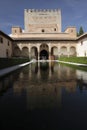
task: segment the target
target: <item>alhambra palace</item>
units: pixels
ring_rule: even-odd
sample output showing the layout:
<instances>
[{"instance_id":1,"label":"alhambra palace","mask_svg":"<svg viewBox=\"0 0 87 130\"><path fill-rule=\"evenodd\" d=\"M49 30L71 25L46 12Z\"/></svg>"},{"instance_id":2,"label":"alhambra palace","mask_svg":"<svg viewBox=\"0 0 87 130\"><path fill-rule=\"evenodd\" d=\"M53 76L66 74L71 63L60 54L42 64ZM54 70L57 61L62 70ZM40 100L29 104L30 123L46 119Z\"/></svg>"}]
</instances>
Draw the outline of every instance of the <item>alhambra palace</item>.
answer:
<instances>
[{"instance_id":1,"label":"alhambra palace","mask_svg":"<svg viewBox=\"0 0 87 130\"><path fill-rule=\"evenodd\" d=\"M58 59L58 57L65 56L69 57L72 56L78 56L76 57L83 56L87 56L87 33L85 33L82 35L78 37L77 38L77 34L76 27L72 26L67 27L63 33L62 30L62 18L61 11L60 9L50 10L49 9L45 10L46 9L42 10L26 9L24 11L24 31L21 27L15 26L13 26L11 30L11 34L9 35L5 34L4 32L0 31L0 57L29 57L30 59L34 59L33 58L38 60L41 59Z\"/></svg>"}]
</instances>

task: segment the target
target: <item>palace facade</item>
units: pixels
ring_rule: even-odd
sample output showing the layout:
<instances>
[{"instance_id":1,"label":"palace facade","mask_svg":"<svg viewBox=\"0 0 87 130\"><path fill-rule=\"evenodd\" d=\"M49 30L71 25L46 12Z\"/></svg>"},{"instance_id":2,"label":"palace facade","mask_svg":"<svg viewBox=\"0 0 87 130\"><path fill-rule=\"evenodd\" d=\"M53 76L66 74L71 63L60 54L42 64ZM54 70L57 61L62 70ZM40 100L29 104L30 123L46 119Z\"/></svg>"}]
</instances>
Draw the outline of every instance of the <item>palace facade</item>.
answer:
<instances>
[{"instance_id":1,"label":"palace facade","mask_svg":"<svg viewBox=\"0 0 87 130\"><path fill-rule=\"evenodd\" d=\"M58 57L63 56L68 56L66 57L73 56L86 56L87 54L87 35L86 33L79 37L77 37L77 34L76 27L73 26L73 27L70 26L66 28L64 32L60 31L62 30L61 18L61 10L57 9L53 10L39 10L29 9L25 9L24 12L24 30L21 29L21 27L15 26L12 27L12 32L10 36L6 36L7 39L9 37L10 42L11 40L12 48L9 49L8 54L8 55L6 54L5 56L25 57L29 57L31 60L32 58L39 59L58 59ZM3 36L0 35L1 39Z\"/></svg>"}]
</instances>

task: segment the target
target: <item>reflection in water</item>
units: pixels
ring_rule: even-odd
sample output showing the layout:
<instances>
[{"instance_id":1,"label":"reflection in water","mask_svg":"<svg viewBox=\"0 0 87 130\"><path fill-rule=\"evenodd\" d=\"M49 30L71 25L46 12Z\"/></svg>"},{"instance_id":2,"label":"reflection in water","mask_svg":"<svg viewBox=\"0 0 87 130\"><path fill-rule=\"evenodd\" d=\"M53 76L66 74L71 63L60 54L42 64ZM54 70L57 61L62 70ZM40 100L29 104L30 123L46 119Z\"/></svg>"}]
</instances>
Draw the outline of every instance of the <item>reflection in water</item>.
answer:
<instances>
[{"instance_id":1,"label":"reflection in water","mask_svg":"<svg viewBox=\"0 0 87 130\"><path fill-rule=\"evenodd\" d=\"M12 76L8 76L10 77L7 77L3 79L1 79L0 84L0 93L1 97L13 84L13 81Z\"/></svg>"},{"instance_id":2,"label":"reflection in water","mask_svg":"<svg viewBox=\"0 0 87 130\"><path fill-rule=\"evenodd\" d=\"M79 80L80 80L80 79L84 81L84 83L86 83L87 85L87 72L84 71L76 70L76 74Z\"/></svg>"},{"instance_id":3,"label":"reflection in water","mask_svg":"<svg viewBox=\"0 0 87 130\"><path fill-rule=\"evenodd\" d=\"M76 89L76 83L75 70L71 70L71 69L64 66L62 66L55 64L55 67L53 63L51 65L51 61L50 63L46 62L47 63L40 63L42 64L38 63L33 65L33 72L31 76L32 76L31 82L29 79L29 81L30 87L25 88L27 89L27 102L28 108L32 109L34 108L43 107L41 108L48 107L54 107L55 105L57 106L61 106L61 95L62 87L64 87L67 91L72 92L74 92ZM38 68L38 72L36 74L35 72L36 68ZM28 71L32 71L32 67L31 70L29 69L30 70ZM70 75L72 72L72 76ZM30 73L32 72L28 72Z\"/></svg>"},{"instance_id":4,"label":"reflection in water","mask_svg":"<svg viewBox=\"0 0 87 130\"><path fill-rule=\"evenodd\" d=\"M23 127L24 129L27 128L32 128L30 129L37 128L45 129L47 128L51 128L51 127L56 130L56 129L60 128L60 130L63 128L74 128L72 129L83 127L83 125L86 125L84 120L86 119L87 114L85 114L85 110L87 109L86 101L87 95L86 96L87 81L86 79L87 73L82 71L75 70L63 65L53 62L46 62L40 63L36 62L38 63L33 63L17 71L11 75L5 77L0 80L0 95L2 95L0 99L0 113L2 120L2 124L7 124L7 126L6 127L3 125L2 129L3 128L13 128L14 123L15 125L14 129L15 128L19 128ZM81 123L81 117L84 118L82 124ZM77 113L81 110L82 113ZM80 122L80 125L77 124ZM11 124L9 124L10 120ZM16 109L16 114L15 112ZM60 125L63 124L65 125Z\"/></svg>"}]
</instances>

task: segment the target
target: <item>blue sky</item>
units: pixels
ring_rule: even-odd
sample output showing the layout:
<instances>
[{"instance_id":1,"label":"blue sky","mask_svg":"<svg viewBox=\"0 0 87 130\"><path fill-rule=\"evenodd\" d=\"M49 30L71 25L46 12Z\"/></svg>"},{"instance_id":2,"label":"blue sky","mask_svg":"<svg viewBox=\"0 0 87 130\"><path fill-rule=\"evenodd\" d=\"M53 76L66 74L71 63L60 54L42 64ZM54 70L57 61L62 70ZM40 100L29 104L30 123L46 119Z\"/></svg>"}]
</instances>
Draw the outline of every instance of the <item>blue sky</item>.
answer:
<instances>
[{"instance_id":1,"label":"blue sky","mask_svg":"<svg viewBox=\"0 0 87 130\"><path fill-rule=\"evenodd\" d=\"M62 19L62 31L63 31L69 26L76 26L77 30L78 31L81 25L83 28L84 32L87 32L87 0L0 0L0 30L4 31L6 34L10 34L11 32L11 27L14 26L20 26L23 30L24 28L24 9L61 9Z\"/></svg>"}]
</instances>

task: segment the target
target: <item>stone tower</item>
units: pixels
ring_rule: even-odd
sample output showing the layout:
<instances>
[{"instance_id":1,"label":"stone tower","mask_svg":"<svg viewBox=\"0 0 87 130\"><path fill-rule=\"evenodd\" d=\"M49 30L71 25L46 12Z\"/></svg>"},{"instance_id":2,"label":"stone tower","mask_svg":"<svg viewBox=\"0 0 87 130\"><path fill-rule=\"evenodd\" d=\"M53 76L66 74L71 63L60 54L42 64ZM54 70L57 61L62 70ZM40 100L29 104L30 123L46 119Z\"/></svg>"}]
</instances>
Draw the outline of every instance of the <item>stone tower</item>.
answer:
<instances>
[{"instance_id":1,"label":"stone tower","mask_svg":"<svg viewBox=\"0 0 87 130\"><path fill-rule=\"evenodd\" d=\"M54 10L48 10L50 9L44 10L46 9L42 10L29 9L25 9L24 12L24 20L25 32L28 33L60 33L61 31L61 11L56 9Z\"/></svg>"}]
</instances>

